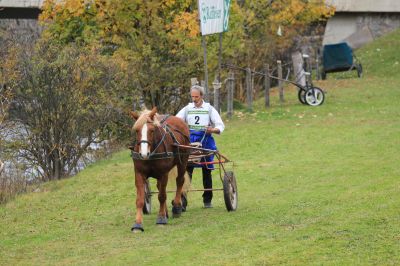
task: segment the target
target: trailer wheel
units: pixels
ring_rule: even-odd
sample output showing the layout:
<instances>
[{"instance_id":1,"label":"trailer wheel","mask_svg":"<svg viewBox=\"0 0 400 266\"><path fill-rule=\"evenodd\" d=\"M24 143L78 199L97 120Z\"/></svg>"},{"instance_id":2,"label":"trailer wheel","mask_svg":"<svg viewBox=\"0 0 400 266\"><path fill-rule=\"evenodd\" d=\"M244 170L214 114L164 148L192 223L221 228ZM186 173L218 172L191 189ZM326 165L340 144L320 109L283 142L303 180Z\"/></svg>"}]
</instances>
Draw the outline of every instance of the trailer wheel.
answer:
<instances>
[{"instance_id":1,"label":"trailer wheel","mask_svg":"<svg viewBox=\"0 0 400 266\"><path fill-rule=\"evenodd\" d=\"M224 199L227 211L234 211L237 209L238 203L238 195L237 188L236 179L233 172L231 171L227 171L224 175L223 183Z\"/></svg>"},{"instance_id":2,"label":"trailer wheel","mask_svg":"<svg viewBox=\"0 0 400 266\"><path fill-rule=\"evenodd\" d=\"M305 98L304 98L307 104L311 106L318 106L323 104L325 98L325 94L324 93L320 88L316 87L313 87L308 90L307 90L305 94Z\"/></svg>"},{"instance_id":3,"label":"trailer wheel","mask_svg":"<svg viewBox=\"0 0 400 266\"><path fill-rule=\"evenodd\" d=\"M306 91L303 89L299 89L298 93L298 97L299 101L303 104L307 104L305 100L305 95Z\"/></svg>"},{"instance_id":4,"label":"trailer wheel","mask_svg":"<svg viewBox=\"0 0 400 266\"><path fill-rule=\"evenodd\" d=\"M151 212L151 192L149 180L146 180L145 187L144 185L145 193L145 200L143 208L143 213L146 214L150 214Z\"/></svg>"}]
</instances>

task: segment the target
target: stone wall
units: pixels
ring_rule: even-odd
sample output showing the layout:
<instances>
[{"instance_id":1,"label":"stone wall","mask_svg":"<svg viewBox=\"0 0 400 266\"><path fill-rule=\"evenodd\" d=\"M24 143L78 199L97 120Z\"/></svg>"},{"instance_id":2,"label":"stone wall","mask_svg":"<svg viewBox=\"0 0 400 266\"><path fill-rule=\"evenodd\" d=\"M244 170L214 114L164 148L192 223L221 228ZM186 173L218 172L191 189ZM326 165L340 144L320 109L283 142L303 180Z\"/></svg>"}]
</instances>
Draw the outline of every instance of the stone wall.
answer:
<instances>
[{"instance_id":1,"label":"stone wall","mask_svg":"<svg viewBox=\"0 0 400 266\"><path fill-rule=\"evenodd\" d=\"M374 13L400 12L400 1L396 0L378 0L380 1L374 0L325 0L326 4L335 6L337 12L376 12Z\"/></svg>"},{"instance_id":2,"label":"stone wall","mask_svg":"<svg viewBox=\"0 0 400 266\"><path fill-rule=\"evenodd\" d=\"M0 0L0 7L5 7L24 8L39 8L44 5L43 4L44 0Z\"/></svg>"},{"instance_id":3,"label":"stone wall","mask_svg":"<svg viewBox=\"0 0 400 266\"><path fill-rule=\"evenodd\" d=\"M324 36L323 45L328 44L337 43L345 41L354 49L356 49L367 43L400 27L400 13L356 13L345 12L341 13L336 13L334 17L330 18L327 24Z\"/></svg>"},{"instance_id":4,"label":"stone wall","mask_svg":"<svg viewBox=\"0 0 400 266\"><path fill-rule=\"evenodd\" d=\"M5 38L12 38L18 42L31 42L37 39L42 31L42 27L41 27L36 19L0 19L0 39Z\"/></svg>"}]
</instances>

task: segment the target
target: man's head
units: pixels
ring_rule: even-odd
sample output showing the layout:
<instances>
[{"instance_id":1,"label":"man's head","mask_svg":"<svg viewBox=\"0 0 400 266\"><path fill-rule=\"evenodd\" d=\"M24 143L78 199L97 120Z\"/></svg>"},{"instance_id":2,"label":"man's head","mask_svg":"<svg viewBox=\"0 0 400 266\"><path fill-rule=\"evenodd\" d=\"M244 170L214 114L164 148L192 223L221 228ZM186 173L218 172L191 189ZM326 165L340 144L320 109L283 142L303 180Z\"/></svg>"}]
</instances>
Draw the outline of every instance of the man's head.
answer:
<instances>
[{"instance_id":1,"label":"man's head","mask_svg":"<svg viewBox=\"0 0 400 266\"><path fill-rule=\"evenodd\" d=\"M202 105L204 93L204 88L198 85L193 85L190 90L191 98L196 107L200 107Z\"/></svg>"}]
</instances>

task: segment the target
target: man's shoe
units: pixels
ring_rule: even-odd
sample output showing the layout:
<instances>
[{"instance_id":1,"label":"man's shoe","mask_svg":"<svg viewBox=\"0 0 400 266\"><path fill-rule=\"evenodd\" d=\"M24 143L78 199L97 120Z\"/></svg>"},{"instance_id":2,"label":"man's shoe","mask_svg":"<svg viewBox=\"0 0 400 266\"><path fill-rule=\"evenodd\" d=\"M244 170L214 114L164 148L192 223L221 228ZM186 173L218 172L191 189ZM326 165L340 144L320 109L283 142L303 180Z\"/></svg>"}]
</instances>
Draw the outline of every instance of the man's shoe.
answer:
<instances>
[{"instance_id":1,"label":"man's shoe","mask_svg":"<svg viewBox=\"0 0 400 266\"><path fill-rule=\"evenodd\" d=\"M210 202L205 202L204 204L204 208L213 208L212 203Z\"/></svg>"}]
</instances>

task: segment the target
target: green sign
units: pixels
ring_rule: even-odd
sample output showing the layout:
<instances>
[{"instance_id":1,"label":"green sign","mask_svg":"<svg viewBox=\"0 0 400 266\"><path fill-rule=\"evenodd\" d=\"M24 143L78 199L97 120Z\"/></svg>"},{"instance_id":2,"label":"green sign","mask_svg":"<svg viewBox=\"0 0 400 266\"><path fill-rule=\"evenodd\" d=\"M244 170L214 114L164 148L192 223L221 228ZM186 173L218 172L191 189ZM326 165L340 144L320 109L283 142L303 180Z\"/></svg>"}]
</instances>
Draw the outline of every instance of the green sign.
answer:
<instances>
[{"instance_id":1,"label":"green sign","mask_svg":"<svg viewBox=\"0 0 400 266\"><path fill-rule=\"evenodd\" d=\"M201 24L201 29L202 35L206 35L211 34L224 32L228 30L229 14L230 4L230 0L199 0L199 12Z\"/></svg>"}]
</instances>

